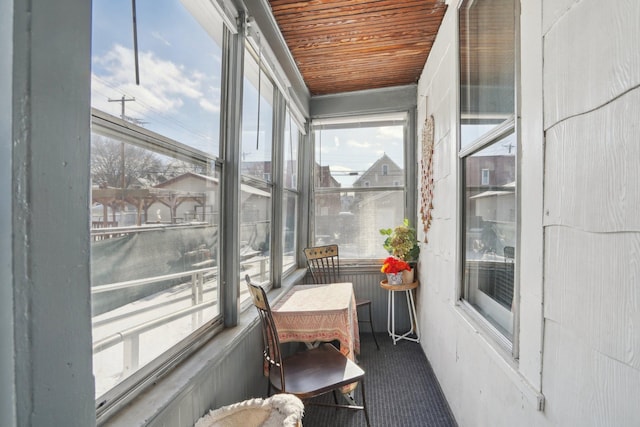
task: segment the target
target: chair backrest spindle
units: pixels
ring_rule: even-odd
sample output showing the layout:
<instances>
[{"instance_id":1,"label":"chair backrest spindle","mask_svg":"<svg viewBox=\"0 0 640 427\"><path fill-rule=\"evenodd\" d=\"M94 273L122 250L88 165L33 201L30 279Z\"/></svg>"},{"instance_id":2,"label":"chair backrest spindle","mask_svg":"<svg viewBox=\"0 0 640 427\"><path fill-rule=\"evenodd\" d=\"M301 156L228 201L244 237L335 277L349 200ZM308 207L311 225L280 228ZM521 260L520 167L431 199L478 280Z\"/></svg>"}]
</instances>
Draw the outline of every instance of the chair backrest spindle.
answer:
<instances>
[{"instance_id":1,"label":"chair backrest spindle","mask_svg":"<svg viewBox=\"0 0 640 427\"><path fill-rule=\"evenodd\" d=\"M303 250L307 261L308 268L314 283L321 284L333 283L338 282L340 273L339 268L339 258L338 245L329 245L314 247L310 247Z\"/></svg>"}]
</instances>

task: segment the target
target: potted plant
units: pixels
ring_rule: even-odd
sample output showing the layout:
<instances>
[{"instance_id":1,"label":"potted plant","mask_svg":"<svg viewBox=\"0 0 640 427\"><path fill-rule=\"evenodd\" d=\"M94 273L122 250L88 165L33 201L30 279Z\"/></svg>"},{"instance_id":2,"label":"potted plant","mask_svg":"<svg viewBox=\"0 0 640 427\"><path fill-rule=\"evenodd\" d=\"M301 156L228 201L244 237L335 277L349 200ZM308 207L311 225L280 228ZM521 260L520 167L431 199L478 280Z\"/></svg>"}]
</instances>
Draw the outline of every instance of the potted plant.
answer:
<instances>
[{"instance_id":1,"label":"potted plant","mask_svg":"<svg viewBox=\"0 0 640 427\"><path fill-rule=\"evenodd\" d=\"M388 253L394 257L409 264L409 268L404 275L403 282L408 283L413 282L413 269L410 264L415 264L417 262L420 250L419 244L416 235L415 229L410 226L408 219L404 218L403 224L394 228L382 229L379 230L380 234L386 237L383 246Z\"/></svg>"}]
</instances>

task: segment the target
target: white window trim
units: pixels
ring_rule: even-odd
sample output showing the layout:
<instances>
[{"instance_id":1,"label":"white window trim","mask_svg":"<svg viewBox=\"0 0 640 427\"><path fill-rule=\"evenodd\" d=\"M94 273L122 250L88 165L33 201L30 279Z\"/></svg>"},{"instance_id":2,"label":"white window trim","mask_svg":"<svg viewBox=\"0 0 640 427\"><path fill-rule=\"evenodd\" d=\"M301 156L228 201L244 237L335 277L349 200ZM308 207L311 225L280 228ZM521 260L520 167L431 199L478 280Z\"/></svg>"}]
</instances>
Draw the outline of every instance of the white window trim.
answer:
<instances>
[{"instance_id":1,"label":"white window trim","mask_svg":"<svg viewBox=\"0 0 640 427\"><path fill-rule=\"evenodd\" d=\"M464 327L470 329L473 333L469 334L476 339L481 346L487 348L487 355L495 364L510 380L518 389L530 404L538 411L543 411L545 403L545 396L538 390L533 385L520 371L520 364L512 357L511 352L505 342L504 336L495 330L492 325L481 316L477 312L469 303L463 300L458 300L455 307L458 318Z\"/></svg>"}]
</instances>

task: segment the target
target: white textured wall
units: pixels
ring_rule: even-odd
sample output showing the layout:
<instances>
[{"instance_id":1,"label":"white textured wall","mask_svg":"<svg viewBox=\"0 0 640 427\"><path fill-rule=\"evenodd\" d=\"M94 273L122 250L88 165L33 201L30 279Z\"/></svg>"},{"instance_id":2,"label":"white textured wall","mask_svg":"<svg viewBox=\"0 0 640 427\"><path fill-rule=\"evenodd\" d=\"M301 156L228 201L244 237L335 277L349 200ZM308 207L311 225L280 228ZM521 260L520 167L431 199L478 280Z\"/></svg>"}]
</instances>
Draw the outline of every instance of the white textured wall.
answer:
<instances>
[{"instance_id":1,"label":"white textured wall","mask_svg":"<svg viewBox=\"0 0 640 427\"><path fill-rule=\"evenodd\" d=\"M495 426L532 425L542 417L537 410L536 392L540 382L540 352L542 323L540 306L541 290L541 255L529 267L532 277L527 283L528 295L525 299L533 300L534 313L526 312L524 329L528 331L522 342L530 353L521 369L514 363L509 363L510 357L501 354L471 319L466 316L456 304L459 294L459 283L457 254L459 237L457 187L459 169L457 155L457 111L458 107L456 34L457 4L451 4L447 12L419 83L418 92L418 134L427 115L433 115L435 120L434 179L434 220L428 235L429 243L422 246L420 273L419 316L423 333L423 347L433 367L460 426ZM542 248L541 227L541 166L538 161L538 168L530 167L530 175L525 181L529 187L538 187L537 198L531 201L532 211L537 207L539 224L532 233L538 236L536 245ZM541 125L539 135L526 152L542 153ZM541 89L539 84L532 87L538 92L536 100L541 104ZM536 60L531 60L530 68L536 67ZM541 45L539 25L537 43Z\"/></svg>"},{"instance_id":2,"label":"white textured wall","mask_svg":"<svg viewBox=\"0 0 640 427\"><path fill-rule=\"evenodd\" d=\"M455 304L459 287L457 251L457 204L456 113L457 109L456 32L457 2L452 1L418 85L418 133L427 114L435 115L435 184L434 219L427 244L421 251L419 314L423 336L423 346L460 426L631 426L640 423L640 330L640 217L637 213L640 202L640 49L640 1L553 0L521 1L521 122L520 181L521 207L520 284L521 288L520 361L511 363ZM544 411L538 412L535 404L538 391L545 395Z\"/></svg>"},{"instance_id":3,"label":"white textured wall","mask_svg":"<svg viewBox=\"0 0 640 427\"><path fill-rule=\"evenodd\" d=\"M546 0L544 4L544 48L545 56L544 85L544 126L546 130L545 202L545 281L544 392L548 399L547 414L559 424L628 426L640 423L640 306L640 135L640 1L603 2L591 0L557 2Z\"/></svg>"}]
</instances>

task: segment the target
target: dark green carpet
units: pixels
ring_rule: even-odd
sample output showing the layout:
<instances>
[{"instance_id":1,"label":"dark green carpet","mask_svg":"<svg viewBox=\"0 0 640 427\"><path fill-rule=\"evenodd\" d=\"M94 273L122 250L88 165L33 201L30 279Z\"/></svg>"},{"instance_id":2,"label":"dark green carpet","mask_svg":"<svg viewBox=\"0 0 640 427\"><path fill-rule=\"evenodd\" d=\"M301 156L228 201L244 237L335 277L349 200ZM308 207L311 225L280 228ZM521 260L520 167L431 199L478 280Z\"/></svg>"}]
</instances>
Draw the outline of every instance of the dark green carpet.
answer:
<instances>
[{"instance_id":1,"label":"dark green carpet","mask_svg":"<svg viewBox=\"0 0 640 427\"><path fill-rule=\"evenodd\" d=\"M377 350L371 334L361 334L361 353L358 357L359 363L366 373L365 380L367 406L372 427L417 426L458 426L452 414L430 365L418 343L401 340L394 346L391 340L386 333L377 333L377 337L381 350ZM366 426L364 412L309 405L305 405L304 427L337 427ZM329 394L316 398L316 401L331 403L333 398ZM362 403L361 386L355 390L355 399L358 404Z\"/></svg>"}]
</instances>

